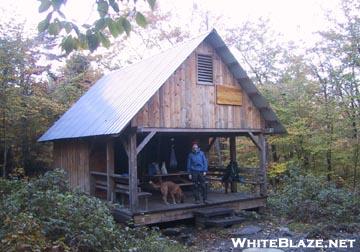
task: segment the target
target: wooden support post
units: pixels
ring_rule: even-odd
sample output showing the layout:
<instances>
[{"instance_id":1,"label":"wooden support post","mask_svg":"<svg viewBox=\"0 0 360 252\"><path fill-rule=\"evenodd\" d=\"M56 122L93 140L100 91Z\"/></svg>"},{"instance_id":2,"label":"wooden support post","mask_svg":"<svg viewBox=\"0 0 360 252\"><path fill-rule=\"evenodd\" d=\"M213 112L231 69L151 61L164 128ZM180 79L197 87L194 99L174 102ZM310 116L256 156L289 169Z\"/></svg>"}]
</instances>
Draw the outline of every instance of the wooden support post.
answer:
<instances>
[{"instance_id":1,"label":"wooden support post","mask_svg":"<svg viewBox=\"0 0 360 252\"><path fill-rule=\"evenodd\" d=\"M130 132L129 135L128 146L129 154L128 158L129 162L128 169L129 167L129 200L130 208L132 212L136 212L138 207L138 188L137 167L137 157L136 146L137 148L136 141L136 132Z\"/></svg>"},{"instance_id":2,"label":"wooden support post","mask_svg":"<svg viewBox=\"0 0 360 252\"><path fill-rule=\"evenodd\" d=\"M215 142L217 138L218 137L213 137L210 142L206 149L206 152L209 152L211 148Z\"/></svg>"},{"instance_id":3,"label":"wooden support post","mask_svg":"<svg viewBox=\"0 0 360 252\"><path fill-rule=\"evenodd\" d=\"M144 139L137 147L136 149L136 153L139 154L141 151L146 145L154 136L156 133L156 131L151 131Z\"/></svg>"},{"instance_id":4,"label":"wooden support post","mask_svg":"<svg viewBox=\"0 0 360 252\"><path fill-rule=\"evenodd\" d=\"M231 161L236 161L236 138L235 136L231 136L230 139L230 157ZM231 192L237 192L237 184L236 182L232 182L231 185Z\"/></svg>"},{"instance_id":5,"label":"wooden support post","mask_svg":"<svg viewBox=\"0 0 360 252\"><path fill-rule=\"evenodd\" d=\"M259 147L259 151L260 171L260 195L263 196L267 196L267 168L266 145L266 140L264 135L260 133L259 138L259 145L261 145L261 150Z\"/></svg>"},{"instance_id":6,"label":"wooden support post","mask_svg":"<svg viewBox=\"0 0 360 252\"><path fill-rule=\"evenodd\" d=\"M126 139L120 138L120 141L125 151L127 156L129 157L128 143L128 139Z\"/></svg>"},{"instance_id":7,"label":"wooden support post","mask_svg":"<svg viewBox=\"0 0 360 252\"><path fill-rule=\"evenodd\" d=\"M95 189L96 185L96 180L94 176L90 174L90 195L94 195L93 196L95 195L96 187Z\"/></svg>"},{"instance_id":8,"label":"wooden support post","mask_svg":"<svg viewBox=\"0 0 360 252\"><path fill-rule=\"evenodd\" d=\"M258 140L256 139L255 135L251 132L249 131L248 133L251 140L257 147L259 149L263 148L262 147Z\"/></svg>"},{"instance_id":9,"label":"wooden support post","mask_svg":"<svg viewBox=\"0 0 360 252\"><path fill-rule=\"evenodd\" d=\"M106 153L107 161L106 165L107 169L107 200L110 201L115 200L113 199L114 187L114 179L112 175L114 174L114 160L115 162L114 155L114 148L113 139L109 139L106 146Z\"/></svg>"},{"instance_id":10,"label":"wooden support post","mask_svg":"<svg viewBox=\"0 0 360 252\"><path fill-rule=\"evenodd\" d=\"M221 139L217 138L216 137L214 145L216 154L218 161L218 165L221 166L223 165L222 160L221 151L220 144L220 140Z\"/></svg>"}]
</instances>

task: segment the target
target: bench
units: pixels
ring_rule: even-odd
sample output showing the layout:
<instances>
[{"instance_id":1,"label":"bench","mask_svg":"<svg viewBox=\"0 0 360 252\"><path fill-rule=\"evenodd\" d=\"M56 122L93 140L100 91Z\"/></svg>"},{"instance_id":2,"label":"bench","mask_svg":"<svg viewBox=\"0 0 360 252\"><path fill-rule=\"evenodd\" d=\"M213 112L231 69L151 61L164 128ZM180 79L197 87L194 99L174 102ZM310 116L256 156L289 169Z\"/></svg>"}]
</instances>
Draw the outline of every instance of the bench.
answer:
<instances>
[{"instance_id":1,"label":"bench","mask_svg":"<svg viewBox=\"0 0 360 252\"><path fill-rule=\"evenodd\" d=\"M184 182L185 183L175 183L181 187L191 186L194 184L191 182L186 182L188 183ZM154 184L151 186L155 189L160 189L160 185L156 185Z\"/></svg>"},{"instance_id":2,"label":"bench","mask_svg":"<svg viewBox=\"0 0 360 252\"><path fill-rule=\"evenodd\" d=\"M125 199L129 197L130 193L129 186L129 180L127 176L117 175L119 174L114 174L110 177L113 177L114 181L114 185L113 196L112 195L113 201L117 202L116 201L116 193L120 194L121 204L125 206ZM141 187L137 187L138 191L137 194L139 198L143 198L145 201L145 210L148 210L148 198L153 195L151 194L153 193L141 191Z\"/></svg>"},{"instance_id":3,"label":"bench","mask_svg":"<svg viewBox=\"0 0 360 252\"><path fill-rule=\"evenodd\" d=\"M259 168L254 168L240 167L239 169L239 173L244 179L243 184L248 184L254 186L255 186L256 191L257 189L256 187L260 186L259 175ZM226 168L224 167L209 167L208 178L211 182L212 181L222 182L222 177L224 174ZM233 182L238 183L238 180Z\"/></svg>"},{"instance_id":4,"label":"bench","mask_svg":"<svg viewBox=\"0 0 360 252\"><path fill-rule=\"evenodd\" d=\"M114 192L114 198L116 197L116 193L118 193L120 194L121 204L124 205L125 203L125 198L128 198L130 193L129 190L117 189L115 189ZM145 210L148 210L148 199L151 195L152 197L152 193L148 192L138 192L138 195L139 199L142 198L144 198L145 202Z\"/></svg>"},{"instance_id":5,"label":"bench","mask_svg":"<svg viewBox=\"0 0 360 252\"><path fill-rule=\"evenodd\" d=\"M113 202L116 202L116 194L120 194L121 204L123 205L125 204L125 200L126 196L128 198L130 194L129 187L129 180L127 176L125 176L117 174L113 174L109 176L113 179L114 183L113 182L114 187L112 191L113 192L111 196ZM95 189L98 189L106 191L108 190L107 185L107 174L102 172L91 172L92 176L98 178L94 180L94 185ZM141 191L140 187L138 187L138 196L139 198L143 198L145 201L145 210L148 210L148 199L152 194L153 193Z\"/></svg>"}]
</instances>

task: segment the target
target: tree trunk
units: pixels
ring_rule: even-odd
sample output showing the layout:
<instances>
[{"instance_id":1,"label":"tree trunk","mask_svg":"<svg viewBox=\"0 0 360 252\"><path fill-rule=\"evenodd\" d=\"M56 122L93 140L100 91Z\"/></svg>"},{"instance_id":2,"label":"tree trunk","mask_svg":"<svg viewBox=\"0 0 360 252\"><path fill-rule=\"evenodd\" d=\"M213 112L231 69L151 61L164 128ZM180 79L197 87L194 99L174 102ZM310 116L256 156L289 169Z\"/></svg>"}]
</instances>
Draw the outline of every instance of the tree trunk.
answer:
<instances>
[{"instance_id":1,"label":"tree trunk","mask_svg":"<svg viewBox=\"0 0 360 252\"><path fill-rule=\"evenodd\" d=\"M271 147L272 158L273 160L271 161L276 162L280 161L279 160L279 157L277 153L276 145L274 144L272 144Z\"/></svg>"},{"instance_id":2,"label":"tree trunk","mask_svg":"<svg viewBox=\"0 0 360 252\"><path fill-rule=\"evenodd\" d=\"M216 155L218 159L218 164L221 168L222 164L223 166L222 161L221 150L220 143L220 139L218 138L216 138L214 145L216 153Z\"/></svg>"},{"instance_id":3,"label":"tree trunk","mask_svg":"<svg viewBox=\"0 0 360 252\"><path fill-rule=\"evenodd\" d=\"M331 160L332 156L331 149L328 149L326 153L326 157L327 169L327 180L330 181L331 181L331 178L332 164Z\"/></svg>"},{"instance_id":4,"label":"tree trunk","mask_svg":"<svg viewBox=\"0 0 360 252\"><path fill-rule=\"evenodd\" d=\"M7 159L7 154L8 150L6 138L6 116L5 118L6 114L5 109L4 107L3 123L4 133L3 131L4 147L4 152L2 172L2 175L5 179L6 175Z\"/></svg>"},{"instance_id":5,"label":"tree trunk","mask_svg":"<svg viewBox=\"0 0 360 252\"><path fill-rule=\"evenodd\" d=\"M359 142L357 141L354 152L354 161L353 178L353 189L355 190L357 183L357 172L359 160L359 148L360 150Z\"/></svg>"},{"instance_id":6,"label":"tree trunk","mask_svg":"<svg viewBox=\"0 0 360 252\"><path fill-rule=\"evenodd\" d=\"M2 175L5 179L6 176L6 172L7 160L7 148L5 143L4 150L4 157L2 171Z\"/></svg>"}]
</instances>

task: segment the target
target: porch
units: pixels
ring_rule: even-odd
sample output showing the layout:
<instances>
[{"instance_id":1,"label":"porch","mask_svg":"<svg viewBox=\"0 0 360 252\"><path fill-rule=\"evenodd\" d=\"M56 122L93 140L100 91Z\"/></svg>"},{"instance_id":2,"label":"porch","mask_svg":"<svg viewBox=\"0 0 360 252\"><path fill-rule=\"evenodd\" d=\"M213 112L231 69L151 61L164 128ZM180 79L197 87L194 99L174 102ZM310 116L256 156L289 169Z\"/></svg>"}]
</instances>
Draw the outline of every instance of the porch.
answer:
<instances>
[{"instance_id":1,"label":"porch","mask_svg":"<svg viewBox=\"0 0 360 252\"><path fill-rule=\"evenodd\" d=\"M90 186L92 194L119 204L113 215L119 220L125 222L130 220L137 225L144 225L177 220L192 218L195 210L218 207L226 207L238 211L244 209L264 207L266 203L266 155L265 137L261 131L239 130L202 130L194 131L163 129L130 129L120 136L105 139L102 143L94 143L96 151L90 152ZM236 160L236 137L247 137L254 143L257 149L259 160L259 167L251 168L240 167L240 175L246 180L242 184L246 186L246 190L238 183L231 183L231 192L226 195L221 184L221 178L225 170L225 166L211 165L207 174L208 192L208 204L195 204L192 192L192 184L186 171L186 157L191 148L191 143L195 138L207 156L218 137L228 139L230 160ZM149 181L157 177L147 175L147 166L154 160L165 163L169 170L167 175L158 175L165 181L169 180L179 184L186 196L184 203L166 205L162 200L160 189L149 186ZM170 170L169 162L170 148L175 143L178 164L175 170Z\"/></svg>"},{"instance_id":2,"label":"porch","mask_svg":"<svg viewBox=\"0 0 360 252\"><path fill-rule=\"evenodd\" d=\"M202 204L195 204L191 192L185 192L186 198L184 203L165 205L161 199L161 195L155 194L150 197L147 211L144 202L141 203L137 212L131 212L130 209L121 207L115 209L113 212L114 218L121 222L126 222L131 221L135 225L146 225L166 222L187 219L194 218L194 212L200 209L223 208L229 208L237 212L241 210L258 208L266 206L266 198L256 194L241 192L225 194L222 192L209 191L208 196L209 204L200 203Z\"/></svg>"}]
</instances>

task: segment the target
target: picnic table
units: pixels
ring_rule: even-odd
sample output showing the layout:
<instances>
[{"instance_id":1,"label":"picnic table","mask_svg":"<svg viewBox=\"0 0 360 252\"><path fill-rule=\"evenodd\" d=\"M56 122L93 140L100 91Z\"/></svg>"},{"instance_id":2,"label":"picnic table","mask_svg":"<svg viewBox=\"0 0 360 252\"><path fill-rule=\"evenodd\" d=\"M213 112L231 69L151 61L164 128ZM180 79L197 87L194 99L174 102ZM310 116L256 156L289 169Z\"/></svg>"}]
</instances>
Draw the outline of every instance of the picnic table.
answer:
<instances>
[{"instance_id":1,"label":"picnic table","mask_svg":"<svg viewBox=\"0 0 360 252\"><path fill-rule=\"evenodd\" d=\"M180 172L176 172L165 174L158 174L151 176L146 176L146 180L149 181L154 180L155 182L162 181L171 181L177 184L181 187L187 186L191 186L194 184L188 179L189 173L184 171L178 171ZM159 185L155 185L155 183L153 186L155 189L159 189L160 187Z\"/></svg>"}]
</instances>

